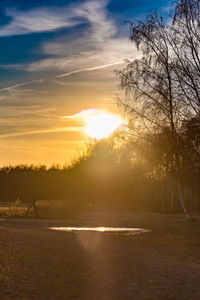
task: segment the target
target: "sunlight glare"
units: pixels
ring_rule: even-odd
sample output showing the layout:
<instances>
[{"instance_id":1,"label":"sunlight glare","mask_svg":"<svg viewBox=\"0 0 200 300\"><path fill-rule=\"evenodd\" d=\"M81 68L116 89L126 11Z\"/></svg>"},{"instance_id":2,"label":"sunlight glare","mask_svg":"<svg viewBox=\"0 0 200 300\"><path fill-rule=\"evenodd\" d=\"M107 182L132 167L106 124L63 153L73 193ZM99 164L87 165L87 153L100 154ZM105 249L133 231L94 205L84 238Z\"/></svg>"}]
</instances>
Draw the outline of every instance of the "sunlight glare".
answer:
<instances>
[{"instance_id":1,"label":"sunlight glare","mask_svg":"<svg viewBox=\"0 0 200 300\"><path fill-rule=\"evenodd\" d=\"M86 128L85 130L88 135L89 136L98 140L101 139L107 138L122 125L122 119L116 115L104 112L100 112L99 114L95 115L90 115L86 117Z\"/></svg>"}]
</instances>

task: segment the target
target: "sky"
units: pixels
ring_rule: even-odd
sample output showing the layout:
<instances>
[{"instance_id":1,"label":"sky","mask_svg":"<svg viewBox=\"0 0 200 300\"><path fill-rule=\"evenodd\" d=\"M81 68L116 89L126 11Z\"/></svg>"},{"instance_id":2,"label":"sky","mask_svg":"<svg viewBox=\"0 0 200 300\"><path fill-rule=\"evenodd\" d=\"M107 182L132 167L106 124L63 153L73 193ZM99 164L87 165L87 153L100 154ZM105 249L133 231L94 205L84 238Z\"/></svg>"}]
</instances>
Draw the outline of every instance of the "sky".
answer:
<instances>
[{"instance_id":1,"label":"sky","mask_svg":"<svg viewBox=\"0 0 200 300\"><path fill-rule=\"evenodd\" d=\"M125 60L137 58L138 53L129 39L129 22L144 19L147 13L156 9L163 11L168 8L170 0L80 0L0 0L0 7L0 160L0 166L22 164L45 164L49 166L53 164L67 164L81 152L89 138L83 129L83 121L79 118L70 117L88 110L90 114L93 108L99 109L117 114L121 113L116 104L120 91L119 86L119 79L114 71L122 69L125 65Z\"/></svg>"}]
</instances>

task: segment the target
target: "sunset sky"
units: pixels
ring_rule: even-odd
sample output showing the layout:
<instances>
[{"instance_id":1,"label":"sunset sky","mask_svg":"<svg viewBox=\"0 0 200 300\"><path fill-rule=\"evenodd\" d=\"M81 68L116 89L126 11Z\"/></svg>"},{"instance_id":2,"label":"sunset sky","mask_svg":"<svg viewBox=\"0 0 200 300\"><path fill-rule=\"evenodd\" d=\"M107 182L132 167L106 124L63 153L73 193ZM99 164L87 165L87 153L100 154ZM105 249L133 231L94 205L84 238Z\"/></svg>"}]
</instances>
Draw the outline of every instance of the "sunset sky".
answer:
<instances>
[{"instance_id":1,"label":"sunset sky","mask_svg":"<svg viewBox=\"0 0 200 300\"><path fill-rule=\"evenodd\" d=\"M104 110L113 113L119 114L116 102L119 92L119 81L114 71L123 67L124 60L136 57L136 51L128 39L129 33L128 21L144 18L147 12L157 8L163 10L168 8L169 0L109 0L88 0L84 1L52 0L0 0L0 7L0 144L0 166L14 164L39 164L68 163L73 156L81 149L88 138L84 128L83 120L78 113L84 111L83 115L91 114L93 107L98 111Z\"/></svg>"}]
</instances>

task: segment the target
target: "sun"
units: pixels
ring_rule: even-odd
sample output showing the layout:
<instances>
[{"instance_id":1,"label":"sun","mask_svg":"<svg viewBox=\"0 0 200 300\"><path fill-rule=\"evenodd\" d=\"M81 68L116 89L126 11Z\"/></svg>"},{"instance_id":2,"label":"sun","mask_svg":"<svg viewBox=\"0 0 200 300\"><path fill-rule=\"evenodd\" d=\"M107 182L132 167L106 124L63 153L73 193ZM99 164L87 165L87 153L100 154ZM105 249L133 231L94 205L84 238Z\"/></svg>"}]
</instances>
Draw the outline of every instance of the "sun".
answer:
<instances>
[{"instance_id":1,"label":"sun","mask_svg":"<svg viewBox=\"0 0 200 300\"><path fill-rule=\"evenodd\" d=\"M107 138L123 124L122 119L118 116L110 113L104 112L99 112L93 115L89 115L85 117L86 125L85 131L87 135L93 138L98 140Z\"/></svg>"},{"instance_id":2,"label":"sun","mask_svg":"<svg viewBox=\"0 0 200 300\"><path fill-rule=\"evenodd\" d=\"M108 138L111 135L121 126L126 124L125 120L120 117L120 116L113 113L110 113L106 111L99 108L90 108L81 111L72 115L64 116L61 118L68 119L72 119L76 122L82 123L80 131L86 133L88 136L97 140L104 139Z\"/></svg>"}]
</instances>

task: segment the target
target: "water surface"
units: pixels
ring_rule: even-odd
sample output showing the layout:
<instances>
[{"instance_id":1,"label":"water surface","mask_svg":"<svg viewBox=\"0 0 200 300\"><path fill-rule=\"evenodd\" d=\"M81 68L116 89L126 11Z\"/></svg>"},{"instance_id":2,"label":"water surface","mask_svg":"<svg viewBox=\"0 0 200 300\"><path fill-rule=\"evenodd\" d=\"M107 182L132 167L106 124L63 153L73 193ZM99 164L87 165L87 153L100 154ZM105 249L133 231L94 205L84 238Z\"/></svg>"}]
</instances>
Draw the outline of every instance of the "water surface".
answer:
<instances>
[{"instance_id":1,"label":"water surface","mask_svg":"<svg viewBox=\"0 0 200 300\"><path fill-rule=\"evenodd\" d=\"M49 229L53 230L69 232L78 232L82 231L107 233L131 235L134 235L142 233L150 232L151 231L146 229L140 228L135 228L117 227L50 227Z\"/></svg>"}]
</instances>

